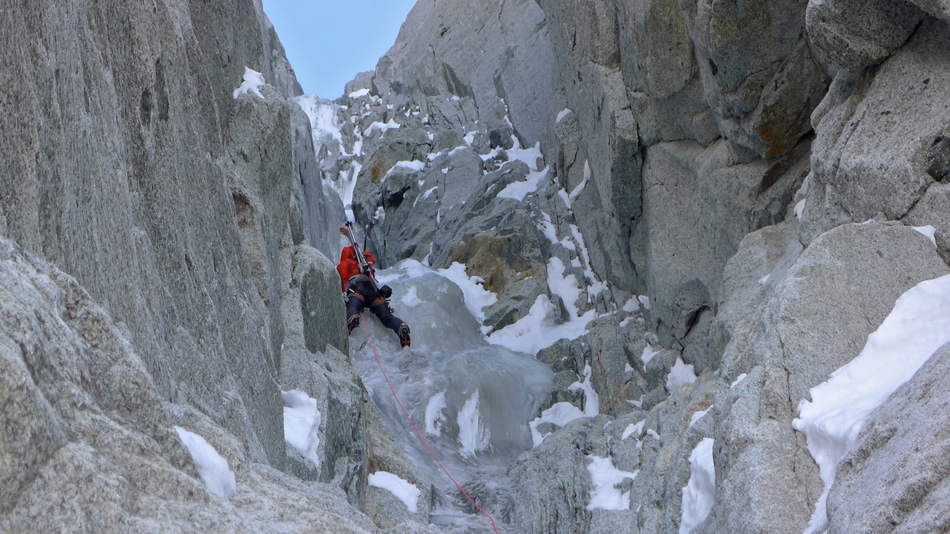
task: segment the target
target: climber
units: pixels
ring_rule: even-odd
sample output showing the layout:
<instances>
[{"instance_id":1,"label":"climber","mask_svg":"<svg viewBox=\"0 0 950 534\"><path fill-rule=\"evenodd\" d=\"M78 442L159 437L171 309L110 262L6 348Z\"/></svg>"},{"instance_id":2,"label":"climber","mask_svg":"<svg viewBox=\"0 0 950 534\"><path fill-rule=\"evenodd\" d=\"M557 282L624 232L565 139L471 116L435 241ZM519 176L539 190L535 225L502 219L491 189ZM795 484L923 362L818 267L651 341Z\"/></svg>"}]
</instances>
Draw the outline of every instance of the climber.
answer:
<instances>
[{"instance_id":1,"label":"climber","mask_svg":"<svg viewBox=\"0 0 950 534\"><path fill-rule=\"evenodd\" d=\"M361 309L368 307L386 327L394 331L397 335L402 347L410 347L410 331L408 325L399 318L393 315L388 300L392 294L391 288L387 285L378 286L374 276L374 270L375 258L371 251L362 251L365 268L361 269L360 259L354 246L347 246L342 250L340 262L337 266L337 270L341 278L342 289L346 296L347 329L350 334L359 325Z\"/></svg>"}]
</instances>

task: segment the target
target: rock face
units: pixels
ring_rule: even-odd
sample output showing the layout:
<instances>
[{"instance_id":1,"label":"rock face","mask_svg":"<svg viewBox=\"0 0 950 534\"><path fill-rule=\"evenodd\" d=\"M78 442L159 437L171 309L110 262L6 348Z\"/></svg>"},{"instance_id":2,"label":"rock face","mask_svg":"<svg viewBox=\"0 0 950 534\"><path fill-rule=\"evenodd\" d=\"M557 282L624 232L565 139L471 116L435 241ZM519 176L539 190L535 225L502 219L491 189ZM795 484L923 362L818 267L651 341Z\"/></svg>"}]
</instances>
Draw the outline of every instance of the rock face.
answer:
<instances>
[{"instance_id":1,"label":"rock face","mask_svg":"<svg viewBox=\"0 0 950 534\"><path fill-rule=\"evenodd\" d=\"M368 89L358 102L364 162L352 205L390 262L411 256L441 266L462 261L504 297L485 324L497 330L518 319L537 294L553 297L551 273L533 288L510 281L557 258L586 263L573 271L586 293L579 306L618 312L589 326L587 336L558 343L537 356L554 367L559 387L550 400L583 406L589 400L575 388L588 364L604 419L568 424L511 468L523 501L513 504L512 521L525 531L612 531L670 532L680 523L691 452L702 439L715 439L716 504L697 532L803 531L823 486L801 435L791 428L798 403L832 372L855 356L903 290L946 272L947 109L939 78L946 69L947 10L934 2L676 2L669 0L642 2L538 0L545 19L543 34L528 33L530 42L554 50L537 55L539 64L552 57L556 80L540 142L543 163L525 170L515 167L527 130L511 99L469 72L497 72L480 63L460 73L452 59L476 35L503 35L504 7L492 6L487 16L465 9L444 13L437 3L419 3L398 42L373 73L354 81L347 90ZM590 509L594 490L583 464L607 455L621 471L642 473L616 486L629 504L623 511ZM552 173L514 202L497 192L543 168ZM844 496L829 508L832 530L847 531L854 505ZM618 313L629 292L647 293L651 305L630 315ZM500 97L517 138L506 146L504 131L495 132ZM875 503L890 516L911 517L911 510L882 496ZM937 248L901 223L935 227ZM673 386L672 371L692 366L696 382ZM940 500L940 478L930 478L920 496ZM908 478L907 469L879 467L895 485ZM939 527L941 517L917 515L907 524ZM635 425L646 422L625 441L613 424ZM573 233L585 242L571 242L573 255L561 238ZM496 253L500 236L514 254ZM395 131L368 128L389 122ZM644 454L654 439L656 454ZM607 294L593 290L606 281Z\"/></svg>"},{"instance_id":2,"label":"rock face","mask_svg":"<svg viewBox=\"0 0 950 534\"><path fill-rule=\"evenodd\" d=\"M376 531L373 521L361 513L366 492L365 392L343 353L348 350L339 298L338 276L325 254L338 254L335 226L343 217L342 203L322 182L305 112L287 99L301 92L259 1L241 1L228 6L173 0L152 6L43 4L5 7L0 32L3 41L2 162L9 171L0 182L0 232L12 241L2 240L4 344L4 410L0 523L0 530L150 531ZM285 443L281 390L297 388L316 399L324 416L318 466ZM176 425L201 436L226 459L236 479L236 492L226 501L209 493L174 430ZM261 72L269 83L255 93L235 94L246 66ZM393 465L410 463L394 454Z\"/></svg>"},{"instance_id":3,"label":"rock face","mask_svg":"<svg viewBox=\"0 0 950 534\"><path fill-rule=\"evenodd\" d=\"M177 530L184 532L217 531L306 532L310 531L377 532L371 521L349 505L337 487L304 482L254 461L244 443L206 416L187 406L165 404L146 366L133 348L127 329L115 325L107 312L96 304L75 279L31 255L9 240L0 239L0 321L3 325L0 353L0 401L3 432L0 480L0 530L11 532L71 530L77 532ZM209 491L174 430L176 425L202 436L225 460L237 483L227 501Z\"/></svg>"},{"instance_id":4,"label":"rock face","mask_svg":"<svg viewBox=\"0 0 950 534\"><path fill-rule=\"evenodd\" d=\"M303 96L259 0L219 4L193 0L165 0L146 6L104 2L80 6L45 1L2 8L0 98L0 324L0 530L155 531L422 532L436 502L432 483L396 444L350 363L334 260L341 244L336 228L350 209L384 267L410 257L437 269L461 264L499 298L484 311L483 331L496 335L537 308L547 326L585 321L584 335L555 342L535 355L555 372L555 389L537 415L543 441L510 466L517 501L498 504L508 528L528 532L801 532L824 486L804 438L791 425L810 390L856 356L905 290L949 271L950 9L945 1L582 0L420 1L374 72L360 74L335 103ZM828 498L828 532L922 532L948 529L945 434L947 347L875 413L841 466ZM322 416L315 451L301 452L285 440L282 393L306 392ZM198 434L225 459L236 484L222 496L210 491L174 427ZM394 473L422 490L416 514L366 479L377 470ZM259 93L234 94L246 66L265 74ZM576 419L543 417L552 406Z\"/></svg>"},{"instance_id":5,"label":"rock face","mask_svg":"<svg viewBox=\"0 0 950 534\"><path fill-rule=\"evenodd\" d=\"M283 465L282 427L272 414L281 411L276 383L259 379L277 374L280 333L264 302L274 296L274 279L252 282L270 260L260 256L253 266L246 253L241 231L235 220L265 207L253 205L229 184L228 138L242 135L228 128L233 102L230 91L238 85L245 65L258 66L263 50L260 39L243 39L260 33L252 2L244 0L227 9L183 1L167 3L162 10L106 3L90 8L50 3L47 9L11 6L4 17L5 43L17 35L35 36L18 46L5 46L3 137L3 166L10 171L0 185L6 236L75 276L124 325L164 399L198 406L242 438L254 460ZM256 164L273 173L290 162L283 157ZM290 119L287 109L247 120ZM266 235L260 253L275 249L274 235Z\"/></svg>"},{"instance_id":6,"label":"rock face","mask_svg":"<svg viewBox=\"0 0 950 534\"><path fill-rule=\"evenodd\" d=\"M476 115L467 117L468 121L479 120L489 129L513 130L523 146L531 146L549 134L545 125L550 119L559 83L554 67L554 51L550 43L544 14L534 1L498 2L479 0L462 5L448 0L423 0L413 7L395 44L379 61L372 82L375 94L386 95L397 105L411 101L422 105L442 97L472 98Z\"/></svg>"},{"instance_id":7,"label":"rock face","mask_svg":"<svg viewBox=\"0 0 950 534\"><path fill-rule=\"evenodd\" d=\"M804 214L806 240L832 226L846 222L861 222L881 214L889 220L902 219L912 210L929 189L945 181L941 156L946 151L941 142L946 136L947 120L946 96L941 85L950 72L946 50L949 37L947 22L930 19L922 23L908 42L878 67L856 74L839 73L828 95L814 115L817 132L813 159L812 179Z\"/></svg>"},{"instance_id":8,"label":"rock face","mask_svg":"<svg viewBox=\"0 0 950 534\"><path fill-rule=\"evenodd\" d=\"M570 189L581 180L583 165L589 165L591 182L578 199L578 222L585 235L606 235L624 242L606 244L591 258L596 271L617 286L654 295L659 304L649 316L665 343L682 340L705 308L714 308L719 290L719 274L745 233L784 218L784 208L803 177L800 170L806 164L810 113L825 92L826 76L813 58L802 30L804 3L679 3L669 0L633 3L604 0L580 2L539 1L552 28L560 75L580 136L561 138L565 163L556 169Z\"/></svg>"},{"instance_id":9,"label":"rock face","mask_svg":"<svg viewBox=\"0 0 950 534\"><path fill-rule=\"evenodd\" d=\"M719 509L707 523L721 529L778 531L804 529L821 489L813 462L804 449L804 438L790 427L800 400L808 398L808 391L860 352L869 334L881 323L898 296L919 282L945 274L948 269L930 242L905 226L845 225L823 235L797 256L796 249L769 250L770 239L747 239L749 249L739 252L727 271L734 288L755 288L767 274L764 308L745 308L746 319L725 319L731 340L724 350L721 374L731 380L745 372L748 376L739 386L742 397L715 402L723 422L716 440L721 446L716 467L724 474L717 487L717 498L746 505ZM753 271L739 262L751 254L761 259ZM904 262L904 258L916 258L912 265Z\"/></svg>"}]
</instances>

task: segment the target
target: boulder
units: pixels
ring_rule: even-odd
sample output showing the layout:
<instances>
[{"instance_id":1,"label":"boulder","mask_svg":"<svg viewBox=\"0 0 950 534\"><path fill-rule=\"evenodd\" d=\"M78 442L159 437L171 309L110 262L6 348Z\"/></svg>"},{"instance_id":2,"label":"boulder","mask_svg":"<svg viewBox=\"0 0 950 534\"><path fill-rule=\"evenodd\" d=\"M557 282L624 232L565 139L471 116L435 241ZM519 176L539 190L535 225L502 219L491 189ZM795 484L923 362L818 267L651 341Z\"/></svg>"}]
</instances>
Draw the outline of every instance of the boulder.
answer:
<instances>
[{"instance_id":1,"label":"boulder","mask_svg":"<svg viewBox=\"0 0 950 534\"><path fill-rule=\"evenodd\" d=\"M939 149L932 150L944 136L948 120L947 95L944 89L950 81L950 33L947 22L930 19L922 23L908 42L879 67L857 76L839 75L826 97L813 116L816 132L812 161L812 177L804 212L803 239L806 243L825 230L846 222L862 222L880 215L891 220L901 219L915 206L936 179L927 171L932 168L940 177Z\"/></svg>"},{"instance_id":2,"label":"boulder","mask_svg":"<svg viewBox=\"0 0 950 534\"><path fill-rule=\"evenodd\" d=\"M911 380L902 386L874 413L859 437L853 452L841 462L828 502L830 522L827 532L937 532L950 528L950 512L945 505L950 494L950 443L947 393L950 389L950 345L936 352Z\"/></svg>"},{"instance_id":3,"label":"boulder","mask_svg":"<svg viewBox=\"0 0 950 534\"><path fill-rule=\"evenodd\" d=\"M942 257L950 263L950 222L945 215L950 212L950 183L932 184L921 199L902 221L918 227L933 226L935 230L935 240Z\"/></svg>"},{"instance_id":4,"label":"boulder","mask_svg":"<svg viewBox=\"0 0 950 534\"><path fill-rule=\"evenodd\" d=\"M787 154L810 129L808 115L824 93L828 81L814 60L802 34L804 5L802 1L777 4L767 1L721 3L701 0L694 7L684 8L684 15L696 51L698 71L702 81L705 100L715 112L721 132L744 161L761 158L771 158ZM652 46L662 46L661 40Z\"/></svg>"},{"instance_id":5,"label":"boulder","mask_svg":"<svg viewBox=\"0 0 950 534\"><path fill-rule=\"evenodd\" d=\"M704 531L795 531L804 529L822 487L815 464L806 451L804 437L790 429L797 405L807 397L809 389L826 380L830 373L859 354L868 336L887 315L898 296L919 282L945 274L949 270L925 236L900 225L870 224L842 226L824 234L803 251L781 238L795 234L796 229L763 229L743 241L741 249L725 270L731 294L726 295L720 320L729 340L722 357L721 376L737 384L716 394L716 406L721 416L716 434L717 452L717 501L730 504L714 507Z\"/></svg>"},{"instance_id":6,"label":"boulder","mask_svg":"<svg viewBox=\"0 0 950 534\"><path fill-rule=\"evenodd\" d=\"M805 13L805 22L811 47L830 74L835 75L840 71L858 72L868 66L884 60L905 43L921 20L923 14L910 2L892 2L885 0L836 0L828 1L810 0Z\"/></svg>"},{"instance_id":7,"label":"boulder","mask_svg":"<svg viewBox=\"0 0 950 534\"><path fill-rule=\"evenodd\" d=\"M547 439L534 449L525 453L509 468L508 475L514 482L514 495L519 496L512 501L511 522L525 532L589 531L591 514L586 508L591 487L591 479L586 468L588 454L606 456L606 438L597 431L606 423L606 416L596 419L584 419L575 421Z\"/></svg>"}]
</instances>

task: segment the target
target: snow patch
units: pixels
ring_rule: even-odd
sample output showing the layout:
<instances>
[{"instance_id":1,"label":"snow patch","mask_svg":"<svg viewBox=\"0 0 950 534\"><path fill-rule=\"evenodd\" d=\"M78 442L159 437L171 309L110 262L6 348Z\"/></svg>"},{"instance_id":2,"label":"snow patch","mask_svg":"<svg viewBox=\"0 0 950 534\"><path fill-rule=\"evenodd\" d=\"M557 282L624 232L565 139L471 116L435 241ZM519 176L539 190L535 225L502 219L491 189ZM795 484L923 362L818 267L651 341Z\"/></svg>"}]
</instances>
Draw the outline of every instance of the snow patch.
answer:
<instances>
[{"instance_id":1,"label":"snow patch","mask_svg":"<svg viewBox=\"0 0 950 534\"><path fill-rule=\"evenodd\" d=\"M819 466L824 487L806 533L822 531L827 524L826 501L840 462L854 447L872 412L885 402L898 388L909 380L939 348L950 341L950 274L939 278L922 282L899 297L890 313L875 332L868 336L866 345L855 359L833 372L828 380L810 390L811 401L802 400L798 407L799 417L793 421L793 427L806 435L809 451Z\"/></svg>"},{"instance_id":2,"label":"snow patch","mask_svg":"<svg viewBox=\"0 0 950 534\"><path fill-rule=\"evenodd\" d=\"M623 306L622 311L630 313L640 311L640 304L635 296L629 299Z\"/></svg>"},{"instance_id":3,"label":"snow patch","mask_svg":"<svg viewBox=\"0 0 950 534\"><path fill-rule=\"evenodd\" d=\"M585 188L591 177L591 171L588 160L585 160L583 171L583 180L569 193L568 198L572 204L578 198Z\"/></svg>"},{"instance_id":4,"label":"snow patch","mask_svg":"<svg viewBox=\"0 0 950 534\"><path fill-rule=\"evenodd\" d=\"M583 391L584 395L584 408L583 413L585 417L596 417L599 413L599 396L593 388L592 373L591 364L585 364L584 377L583 381L579 382L575 382L568 387L568 391Z\"/></svg>"},{"instance_id":5,"label":"snow patch","mask_svg":"<svg viewBox=\"0 0 950 534\"><path fill-rule=\"evenodd\" d=\"M237 99L242 95L249 92L253 93L264 100L263 96L258 89L266 83L262 73L253 70L248 67L245 67L242 84L233 92L233 98Z\"/></svg>"},{"instance_id":6,"label":"snow patch","mask_svg":"<svg viewBox=\"0 0 950 534\"><path fill-rule=\"evenodd\" d=\"M597 314L595 310L590 310L580 317L576 317L562 324L556 324L555 319L557 315L556 310L547 295L541 294L535 301L526 316L514 323L492 333L488 339L489 343L506 347L514 351L534 356L539 351L552 345L560 339L574 339L586 333L588 324L594 320Z\"/></svg>"},{"instance_id":7,"label":"snow patch","mask_svg":"<svg viewBox=\"0 0 950 534\"><path fill-rule=\"evenodd\" d=\"M925 225L927 226L913 227L912 228L926 237L931 241L935 248L937 247L935 236L936 230L932 225Z\"/></svg>"},{"instance_id":8,"label":"snow patch","mask_svg":"<svg viewBox=\"0 0 950 534\"><path fill-rule=\"evenodd\" d=\"M394 119L390 119L388 122L384 123L377 121L372 123L363 133L363 137L369 137L373 135L378 130L382 136L386 131L400 128L400 124L396 123Z\"/></svg>"},{"instance_id":9,"label":"snow patch","mask_svg":"<svg viewBox=\"0 0 950 534\"><path fill-rule=\"evenodd\" d=\"M694 372L694 366L690 364L685 364L679 356L668 376L666 386L671 395L677 391L686 384L695 382L697 378Z\"/></svg>"},{"instance_id":10,"label":"snow patch","mask_svg":"<svg viewBox=\"0 0 950 534\"><path fill-rule=\"evenodd\" d=\"M549 167L545 167L542 171L530 171L528 175L524 181L513 182L498 193L497 198L508 198L516 200L520 202L530 193L534 193L542 182L548 175Z\"/></svg>"},{"instance_id":11,"label":"snow patch","mask_svg":"<svg viewBox=\"0 0 950 534\"><path fill-rule=\"evenodd\" d=\"M417 513L417 505L418 499L421 495L421 491L416 486L405 480L391 473L383 471L378 471L368 476L368 485L389 491L405 505L410 513Z\"/></svg>"},{"instance_id":12,"label":"snow patch","mask_svg":"<svg viewBox=\"0 0 950 534\"><path fill-rule=\"evenodd\" d=\"M481 324L485 319L484 308L494 305L498 300L496 294L484 289L485 280L477 276L468 276L466 265L454 261L450 267L435 271L440 275L454 283L462 291L466 307Z\"/></svg>"},{"instance_id":13,"label":"snow patch","mask_svg":"<svg viewBox=\"0 0 950 534\"><path fill-rule=\"evenodd\" d=\"M315 467L319 467L320 461L317 453L320 441L319 430L321 423L321 415L317 407L317 401L302 391L296 390L280 392L284 405L283 409L285 441L298 451L302 456L310 461Z\"/></svg>"},{"instance_id":14,"label":"snow patch","mask_svg":"<svg viewBox=\"0 0 950 534\"><path fill-rule=\"evenodd\" d=\"M477 389L474 394L467 400L458 413L457 420L459 427L459 435L458 440L461 446L460 453L467 458L473 458L476 452L485 451L490 447L490 430L482 423L479 411L479 393Z\"/></svg>"},{"instance_id":15,"label":"snow patch","mask_svg":"<svg viewBox=\"0 0 950 534\"><path fill-rule=\"evenodd\" d=\"M643 350L641 355L641 359L645 367L656 355L661 353L663 349L662 348L658 349L654 348L650 343L647 343Z\"/></svg>"},{"instance_id":16,"label":"snow patch","mask_svg":"<svg viewBox=\"0 0 950 534\"><path fill-rule=\"evenodd\" d=\"M577 301L580 297L583 291L578 286L578 281L574 275L564 275L565 267L562 261L556 257L551 257L547 266L548 282L548 286L552 294L559 296L562 300L567 311L573 318L578 315Z\"/></svg>"},{"instance_id":17,"label":"snow patch","mask_svg":"<svg viewBox=\"0 0 950 534\"><path fill-rule=\"evenodd\" d=\"M572 421L584 417L584 413L574 405L568 402L558 402L542 412L539 417L529 422L529 428L531 432L534 447L539 446L550 433L543 434L537 429L541 424L548 423L561 427L565 426Z\"/></svg>"},{"instance_id":18,"label":"snow patch","mask_svg":"<svg viewBox=\"0 0 950 534\"><path fill-rule=\"evenodd\" d=\"M682 491L682 517L679 530L680 534L687 534L706 519L715 502L715 470L713 454L714 439L705 437L694 449L689 458L691 475L687 485Z\"/></svg>"},{"instance_id":19,"label":"snow patch","mask_svg":"<svg viewBox=\"0 0 950 534\"><path fill-rule=\"evenodd\" d=\"M692 427L692 426L706 415L712 408L711 406L705 410L694 413L691 417L690 423L689 423L688 427Z\"/></svg>"},{"instance_id":20,"label":"snow patch","mask_svg":"<svg viewBox=\"0 0 950 534\"><path fill-rule=\"evenodd\" d=\"M583 390L584 394L584 410L579 409L569 402L559 402L542 412L541 416L529 422L529 428L531 432L534 447L539 446L550 433L542 435L538 428L541 424L548 423L562 427L574 420L587 417L596 417L599 413L599 396L593 388L591 379L592 369L588 363L585 367L584 378L583 382L576 382L569 386L569 391Z\"/></svg>"},{"instance_id":21,"label":"snow patch","mask_svg":"<svg viewBox=\"0 0 950 534\"><path fill-rule=\"evenodd\" d=\"M440 435L445 426L445 418L443 412L446 407L446 401L445 392L443 391L430 398L425 411L425 417L426 433L431 435L438 436Z\"/></svg>"},{"instance_id":22,"label":"snow patch","mask_svg":"<svg viewBox=\"0 0 950 534\"><path fill-rule=\"evenodd\" d=\"M805 208L807 198L806 200L804 198L795 204L794 211L795 215L798 220L801 220L802 215Z\"/></svg>"},{"instance_id":23,"label":"snow patch","mask_svg":"<svg viewBox=\"0 0 950 534\"><path fill-rule=\"evenodd\" d=\"M643 309L649 311L651 308L650 301L649 297L645 296L638 296L638 299Z\"/></svg>"},{"instance_id":24,"label":"snow patch","mask_svg":"<svg viewBox=\"0 0 950 534\"><path fill-rule=\"evenodd\" d=\"M384 176L383 179L384 180L396 172L400 169L406 169L410 171L417 172L424 170L425 166L424 162L412 160L414 161L399 161L390 168Z\"/></svg>"},{"instance_id":25,"label":"snow patch","mask_svg":"<svg viewBox=\"0 0 950 534\"><path fill-rule=\"evenodd\" d=\"M619 488L626 479L634 479L638 476L639 470L632 472L621 471L615 468L611 459L588 455L587 458L590 462L587 467L592 479L593 487L590 491L590 500L586 510L629 510L630 492L624 492Z\"/></svg>"},{"instance_id":26,"label":"snow patch","mask_svg":"<svg viewBox=\"0 0 950 534\"><path fill-rule=\"evenodd\" d=\"M737 385L744 381L747 376L746 372L739 375L738 375L735 380L731 383L730 388L731 389L735 388Z\"/></svg>"},{"instance_id":27,"label":"snow patch","mask_svg":"<svg viewBox=\"0 0 950 534\"><path fill-rule=\"evenodd\" d=\"M229 499L236 492L236 483L234 475L230 470L227 461L202 437L175 425L175 429L181 440L188 450L198 470L201 477L209 491L223 500Z\"/></svg>"},{"instance_id":28,"label":"snow patch","mask_svg":"<svg viewBox=\"0 0 950 534\"><path fill-rule=\"evenodd\" d=\"M643 426L646 420L644 419L635 424L631 424L627 426L622 435L620 440L625 440L629 437L635 433L639 437L642 433Z\"/></svg>"}]
</instances>

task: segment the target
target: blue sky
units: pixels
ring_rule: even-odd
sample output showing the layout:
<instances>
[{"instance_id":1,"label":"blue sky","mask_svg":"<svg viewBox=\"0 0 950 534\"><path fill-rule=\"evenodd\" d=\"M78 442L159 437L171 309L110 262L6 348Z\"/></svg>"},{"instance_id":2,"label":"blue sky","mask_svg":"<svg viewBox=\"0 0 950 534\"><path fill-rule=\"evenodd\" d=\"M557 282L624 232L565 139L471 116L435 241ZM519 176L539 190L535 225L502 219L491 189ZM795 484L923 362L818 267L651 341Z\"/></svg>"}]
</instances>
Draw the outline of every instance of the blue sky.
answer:
<instances>
[{"instance_id":1,"label":"blue sky","mask_svg":"<svg viewBox=\"0 0 950 534\"><path fill-rule=\"evenodd\" d=\"M345 84L354 78L357 73L374 69L378 60L394 43L400 27L416 0L263 0L264 11L274 25L304 92L316 94L323 98L333 99L342 96Z\"/></svg>"}]
</instances>

